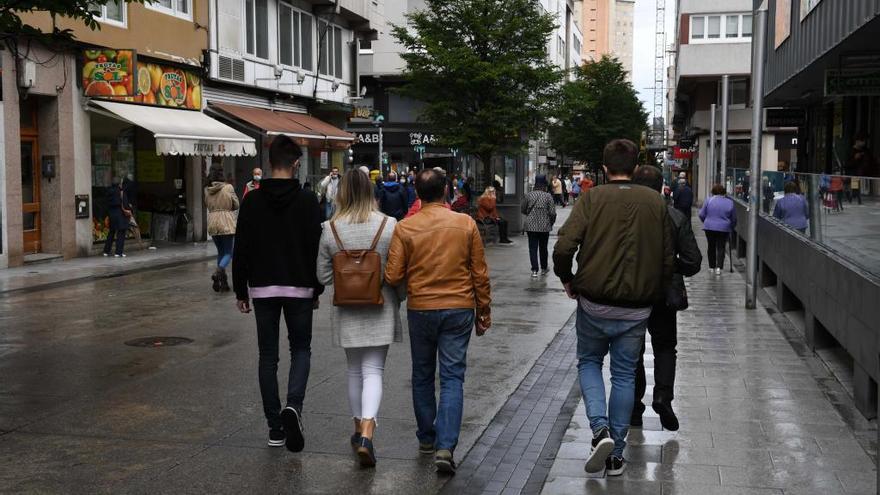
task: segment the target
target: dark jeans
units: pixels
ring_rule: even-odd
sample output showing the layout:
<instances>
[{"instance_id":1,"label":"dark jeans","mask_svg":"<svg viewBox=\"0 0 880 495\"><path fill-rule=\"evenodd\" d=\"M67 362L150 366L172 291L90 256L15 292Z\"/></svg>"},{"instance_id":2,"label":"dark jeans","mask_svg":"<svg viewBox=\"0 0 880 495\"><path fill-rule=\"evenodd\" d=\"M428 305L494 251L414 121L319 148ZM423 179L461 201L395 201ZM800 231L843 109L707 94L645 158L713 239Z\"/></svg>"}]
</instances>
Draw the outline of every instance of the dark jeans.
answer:
<instances>
[{"instance_id":1,"label":"dark jeans","mask_svg":"<svg viewBox=\"0 0 880 495\"><path fill-rule=\"evenodd\" d=\"M729 232L714 231L708 230L705 232L708 243L708 249L707 256L710 269L720 268L724 268L726 246L729 236Z\"/></svg>"},{"instance_id":2,"label":"dark jeans","mask_svg":"<svg viewBox=\"0 0 880 495\"><path fill-rule=\"evenodd\" d=\"M498 218L490 221L494 222L498 226L499 236L500 241L509 241L508 232L508 222L502 218Z\"/></svg>"},{"instance_id":3,"label":"dark jeans","mask_svg":"<svg viewBox=\"0 0 880 495\"><path fill-rule=\"evenodd\" d=\"M106 239L103 252L109 255L111 252L115 236L115 254L119 255L123 254L125 240L128 229L113 229L111 228Z\"/></svg>"},{"instance_id":4,"label":"dark jeans","mask_svg":"<svg viewBox=\"0 0 880 495\"><path fill-rule=\"evenodd\" d=\"M461 425L463 405L463 384L465 376L467 351L476 313L471 309L450 309L444 310L408 311L408 318L412 360L412 391L413 405L417 423L417 436L420 443L433 444L437 450L446 449L453 452L458 442ZM439 406L435 396L435 374L439 358L440 385Z\"/></svg>"},{"instance_id":5,"label":"dark jeans","mask_svg":"<svg viewBox=\"0 0 880 495\"><path fill-rule=\"evenodd\" d=\"M858 204L862 206L862 200L861 196L860 189L851 189L850 198L849 202L852 203L853 199L857 199Z\"/></svg>"},{"instance_id":6,"label":"dark jeans","mask_svg":"<svg viewBox=\"0 0 880 495\"><path fill-rule=\"evenodd\" d=\"M683 207L676 207L676 209L680 212L689 220L691 219L692 212L692 208L690 207L685 208Z\"/></svg>"},{"instance_id":7,"label":"dark jeans","mask_svg":"<svg viewBox=\"0 0 880 495\"><path fill-rule=\"evenodd\" d=\"M283 298L253 299L257 327L259 351L259 382L265 416L268 422L269 429L282 427L280 416L281 407L279 395L277 375L279 356L279 332L280 318L283 311L288 333L291 361L288 379L286 406L292 407L301 413L310 369L313 300L309 299Z\"/></svg>"},{"instance_id":8,"label":"dark jeans","mask_svg":"<svg viewBox=\"0 0 880 495\"><path fill-rule=\"evenodd\" d=\"M217 250L217 264L218 268L223 269L227 268L232 259L234 243L234 234L229 235L219 235L211 236L214 242Z\"/></svg>"},{"instance_id":9,"label":"dark jeans","mask_svg":"<svg viewBox=\"0 0 880 495\"><path fill-rule=\"evenodd\" d=\"M564 196L561 194L553 194L554 203L561 206L564 205Z\"/></svg>"},{"instance_id":10,"label":"dark jeans","mask_svg":"<svg viewBox=\"0 0 880 495\"><path fill-rule=\"evenodd\" d=\"M655 305L649 318L647 330L651 337L652 348L654 353L654 369L655 383L653 391L653 401L670 403L674 398L674 387L676 364L677 329L676 320L676 311L663 304ZM643 340L640 357L637 365L635 387L635 402L640 403L644 397L646 389L646 381L644 363L645 344Z\"/></svg>"},{"instance_id":11,"label":"dark jeans","mask_svg":"<svg viewBox=\"0 0 880 495\"><path fill-rule=\"evenodd\" d=\"M531 266L532 271L539 271L539 253L540 255L540 269L548 269L548 250L549 232L527 232L529 243L529 250Z\"/></svg>"}]
</instances>

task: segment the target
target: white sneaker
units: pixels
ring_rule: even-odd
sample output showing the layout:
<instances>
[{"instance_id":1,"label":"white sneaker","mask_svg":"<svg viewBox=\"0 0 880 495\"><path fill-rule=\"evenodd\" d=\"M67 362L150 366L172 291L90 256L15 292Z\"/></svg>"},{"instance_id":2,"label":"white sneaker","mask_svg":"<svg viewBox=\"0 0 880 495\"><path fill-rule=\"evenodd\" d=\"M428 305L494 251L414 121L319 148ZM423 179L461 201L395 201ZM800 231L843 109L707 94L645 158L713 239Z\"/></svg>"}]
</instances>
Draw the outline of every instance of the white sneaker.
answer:
<instances>
[{"instance_id":1,"label":"white sneaker","mask_svg":"<svg viewBox=\"0 0 880 495\"><path fill-rule=\"evenodd\" d=\"M715 271L716 275L721 275L722 273L722 269L720 268L716 268Z\"/></svg>"},{"instance_id":2,"label":"white sneaker","mask_svg":"<svg viewBox=\"0 0 880 495\"><path fill-rule=\"evenodd\" d=\"M128 256L125 254L115 254L114 257L119 258L123 258Z\"/></svg>"},{"instance_id":3,"label":"white sneaker","mask_svg":"<svg viewBox=\"0 0 880 495\"><path fill-rule=\"evenodd\" d=\"M531 273L531 277L534 278L538 278L538 271L532 271Z\"/></svg>"}]
</instances>

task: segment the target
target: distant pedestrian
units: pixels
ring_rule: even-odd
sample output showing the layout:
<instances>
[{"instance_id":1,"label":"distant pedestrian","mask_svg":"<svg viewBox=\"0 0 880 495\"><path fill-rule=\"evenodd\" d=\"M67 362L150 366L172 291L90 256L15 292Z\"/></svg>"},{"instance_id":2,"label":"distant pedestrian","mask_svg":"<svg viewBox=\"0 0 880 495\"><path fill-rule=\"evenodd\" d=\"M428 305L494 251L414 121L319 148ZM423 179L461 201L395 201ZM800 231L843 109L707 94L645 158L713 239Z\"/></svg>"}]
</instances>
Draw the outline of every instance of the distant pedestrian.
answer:
<instances>
[{"instance_id":1,"label":"distant pedestrian","mask_svg":"<svg viewBox=\"0 0 880 495\"><path fill-rule=\"evenodd\" d=\"M383 375L387 353L391 342L402 342L402 325L400 315L400 302L397 290L386 284L382 288L383 306L333 306L331 314L332 345L344 348L348 365L348 397L355 428L351 443L364 467L373 467L376 463L373 439L377 417L383 393ZM375 241L375 250L380 256L384 267L396 222L394 218L387 217L376 210L371 183L361 171L351 170L342 176L337 197L337 207L333 218L324 224L317 266L318 281L326 286L334 284L333 257L342 249L353 251L369 250Z\"/></svg>"},{"instance_id":2,"label":"distant pedestrian","mask_svg":"<svg viewBox=\"0 0 880 495\"><path fill-rule=\"evenodd\" d=\"M765 214L769 215L775 198L775 192L773 186L768 177L764 176L762 180L762 188L763 192L762 205L762 209Z\"/></svg>"},{"instance_id":3,"label":"distant pedestrian","mask_svg":"<svg viewBox=\"0 0 880 495\"><path fill-rule=\"evenodd\" d=\"M378 188L378 202L380 211L386 215L393 218L398 221L403 219L407 212L407 205L408 201L406 192L400 183L398 182L396 173L390 171L386 177L386 181Z\"/></svg>"},{"instance_id":4,"label":"distant pedestrian","mask_svg":"<svg viewBox=\"0 0 880 495\"><path fill-rule=\"evenodd\" d=\"M555 273L559 276L569 297L579 301L577 313L577 349L579 380L593 435L592 448L585 466L587 473L599 472L604 468L608 476L620 476L625 469L624 450L634 402L636 369L652 307L663 300L675 267L673 226L665 204L657 192L632 184L631 179L640 151L635 143L623 139L611 141L605 148L603 158L608 184L593 188L587 196L576 204L569 218L560 230L553 257ZM605 356L610 351L612 389L607 407L602 367ZM573 259L577 253L577 275L572 274Z\"/></svg>"},{"instance_id":5,"label":"distant pedestrian","mask_svg":"<svg viewBox=\"0 0 880 495\"><path fill-rule=\"evenodd\" d=\"M572 182L570 194L571 200L572 203L576 201L580 193L581 188L580 187L580 181L576 178Z\"/></svg>"},{"instance_id":6,"label":"distant pedestrian","mask_svg":"<svg viewBox=\"0 0 880 495\"><path fill-rule=\"evenodd\" d=\"M702 260L701 254L689 220L680 212L667 204L667 210L674 229L675 272L672 279L672 283L667 290L665 299L654 304L647 325L647 330L650 334L654 358L654 382L652 408L660 417L661 425L665 430L674 431L679 430L679 422L672 407L677 359L677 312L688 308L684 277L692 277L700 271ZM635 401L630 423L633 427L641 427L643 423L642 416L646 408L642 401L646 390L646 381L644 363L645 344L643 340L635 380ZM639 166L632 182L648 187L654 191L662 192L664 187L662 174L656 166Z\"/></svg>"},{"instance_id":7,"label":"distant pedestrian","mask_svg":"<svg viewBox=\"0 0 880 495\"><path fill-rule=\"evenodd\" d=\"M263 180L260 189L253 191L242 205L236 229L233 271L233 285L239 311L250 314L252 298L256 317L259 352L259 381L264 413L270 430L268 445L274 447L284 445L294 453L304 449L302 410L310 368L312 325L312 311L317 308L318 298L324 287L318 282L316 261L321 234L321 210L316 194L302 190L296 176L303 151L288 136L275 136L269 148L269 159L272 169L272 178ZM288 376L286 404L282 411L278 390L279 327L282 311L287 326L290 354L290 371Z\"/></svg>"},{"instance_id":8,"label":"distant pedestrian","mask_svg":"<svg viewBox=\"0 0 880 495\"><path fill-rule=\"evenodd\" d=\"M261 168L258 167L253 169L252 174L252 180L247 182L244 189L242 196L242 200L246 197L248 193L259 188L260 183L262 179L263 173Z\"/></svg>"},{"instance_id":9,"label":"distant pedestrian","mask_svg":"<svg viewBox=\"0 0 880 495\"><path fill-rule=\"evenodd\" d=\"M226 292L230 290L226 269L232 261L234 241L236 231L237 211L240 205L233 186L224 181L224 172L221 164L216 163L211 166L208 180L212 183L204 189L204 199L207 211L207 232L212 238L217 250L217 266L212 278L212 287L215 292Z\"/></svg>"},{"instance_id":10,"label":"distant pedestrian","mask_svg":"<svg viewBox=\"0 0 880 495\"><path fill-rule=\"evenodd\" d=\"M805 235L809 222L809 208L806 200L802 195L798 194L798 186L793 182L787 182L784 187L784 196L776 204L773 212L773 216L794 229Z\"/></svg>"},{"instance_id":11,"label":"distant pedestrian","mask_svg":"<svg viewBox=\"0 0 880 495\"><path fill-rule=\"evenodd\" d=\"M334 167L331 171L318 185L321 198L324 208L324 218L329 219L333 215L335 208L336 194L337 194L340 177L338 168Z\"/></svg>"},{"instance_id":12,"label":"distant pedestrian","mask_svg":"<svg viewBox=\"0 0 880 495\"><path fill-rule=\"evenodd\" d=\"M536 176L533 190L524 197L521 206L521 213L525 216L524 229L528 237L532 278L538 278L539 268L543 276L549 272L548 255L548 245L550 233L556 220L555 200L547 191L548 183L545 175Z\"/></svg>"},{"instance_id":13,"label":"distant pedestrian","mask_svg":"<svg viewBox=\"0 0 880 495\"><path fill-rule=\"evenodd\" d=\"M499 234L499 244L510 244L514 243L508 238L508 222L501 217L497 208L496 195L496 190L492 187L487 187L484 192L478 200L477 221L484 222L490 222L494 223L498 226Z\"/></svg>"},{"instance_id":14,"label":"distant pedestrian","mask_svg":"<svg viewBox=\"0 0 880 495\"><path fill-rule=\"evenodd\" d=\"M550 183L553 198L556 205L564 207L563 188L563 183L558 176L553 176Z\"/></svg>"},{"instance_id":15,"label":"distant pedestrian","mask_svg":"<svg viewBox=\"0 0 880 495\"><path fill-rule=\"evenodd\" d=\"M673 206L684 215L689 221L692 216L692 210L694 199L693 191L692 190L685 179L679 179L679 185L674 194L673 201Z\"/></svg>"},{"instance_id":16,"label":"distant pedestrian","mask_svg":"<svg viewBox=\"0 0 880 495\"><path fill-rule=\"evenodd\" d=\"M580 194L583 195L587 193L594 186L594 182L589 174L585 174L583 178L581 179L580 184Z\"/></svg>"},{"instance_id":17,"label":"distant pedestrian","mask_svg":"<svg viewBox=\"0 0 880 495\"><path fill-rule=\"evenodd\" d=\"M405 176L400 178L401 186L404 190L406 194L407 200L407 204L406 206L407 210L412 207L417 198L415 190L415 186L410 177Z\"/></svg>"},{"instance_id":18,"label":"distant pedestrian","mask_svg":"<svg viewBox=\"0 0 880 495\"><path fill-rule=\"evenodd\" d=\"M130 222L133 212L130 198L123 184L123 180L119 180L108 189L108 195L109 213L108 211L109 226L108 235L104 245L103 256L107 257L111 255L115 240L115 251L112 256L119 258L125 257L124 250L125 239L130 226Z\"/></svg>"},{"instance_id":19,"label":"distant pedestrian","mask_svg":"<svg viewBox=\"0 0 880 495\"><path fill-rule=\"evenodd\" d=\"M844 178L836 175L831 177L829 187L829 192L834 196L834 207L836 211L841 212L843 211L844 187Z\"/></svg>"},{"instance_id":20,"label":"distant pedestrian","mask_svg":"<svg viewBox=\"0 0 880 495\"><path fill-rule=\"evenodd\" d=\"M467 354L471 333L475 327L479 337L491 327L489 275L482 242L475 222L471 217L449 211L443 205L447 185L443 176L434 170L423 170L416 177L417 194L424 204L420 213L397 225L391 244L384 280L395 287L405 283L408 294L408 317L412 362L412 391L420 454L435 454L434 463L439 473L455 473L454 451L458 442L462 419L463 393ZM435 379L438 363L441 391L438 405L435 394Z\"/></svg>"},{"instance_id":21,"label":"distant pedestrian","mask_svg":"<svg viewBox=\"0 0 880 495\"><path fill-rule=\"evenodd\" d=\"M572 180L568 176L564 176L563 181L563 191L564 201L567 205L571 196L572 190Z\"/></svg>"},{"instance_id":22,"label":"distant pedestrian","mask_svg":"<svg viewBox=\"0 0 880 495\"><path fill-rule=\"evenodd\" d=\"M735 228L737 220L735 206L733 200L729 198L723 185L717 183L712 189L712 196L705 201L699 213L699 218L703 221L704 229L708 243L708 250L707 255L710 271L714 270L716 275L720 275L724 267L726 244L731 233Z\"/></svg>"}]
</instances>

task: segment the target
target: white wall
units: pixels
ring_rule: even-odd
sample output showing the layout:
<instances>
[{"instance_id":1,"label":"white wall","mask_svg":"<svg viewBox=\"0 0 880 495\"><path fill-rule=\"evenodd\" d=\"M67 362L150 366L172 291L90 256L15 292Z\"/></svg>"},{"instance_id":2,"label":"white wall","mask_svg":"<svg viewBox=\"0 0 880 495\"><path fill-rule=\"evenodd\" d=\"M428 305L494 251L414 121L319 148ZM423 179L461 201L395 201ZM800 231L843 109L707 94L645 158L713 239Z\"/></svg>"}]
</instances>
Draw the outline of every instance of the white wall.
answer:
<instances>
[{"instance_id":1,"label":"white wall","mask_svg":"<svg viewBox=\"0 0 880 495\"><path fill-rule=\"evenodd\" d=\"M720 43L716 44L692 44L680 45L678 57L678 77L715 76L726 74L733 75L746 75L751 73L751 43Z\"/></svg>"},{"instance_id":2,"label":"white wall","mask_svg":"<svg viewBox=\"0 0 880 495\"><path fill-rule=\"evenodd\" d=\"M680 14L697 13L732 12L749 11L753 10L752 0L680 0Z\"/></svg>"}]
</instances>

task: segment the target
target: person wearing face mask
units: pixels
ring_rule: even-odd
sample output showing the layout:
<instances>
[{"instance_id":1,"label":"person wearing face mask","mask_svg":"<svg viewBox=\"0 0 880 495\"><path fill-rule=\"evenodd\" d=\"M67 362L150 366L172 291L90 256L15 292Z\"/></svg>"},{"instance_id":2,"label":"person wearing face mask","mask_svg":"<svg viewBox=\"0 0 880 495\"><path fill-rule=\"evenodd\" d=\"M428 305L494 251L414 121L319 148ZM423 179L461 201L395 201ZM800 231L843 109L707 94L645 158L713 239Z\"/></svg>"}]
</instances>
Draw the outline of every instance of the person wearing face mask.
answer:
<instances>
[{"instance_id":1,"label":"person wearing face mask","mask_svg":"<svg viewBox=\"0 0 880 495\"><path fill-rule=\"evenodd\" d=\"M246 184L242 197L242 201L246 197L248 193L254 190L259 189L262 178L262 172L261 168L254 168L252 173L253 179Z\"/></svg>"},{"instance_id":2,"label":"person wearing face mask","mask_svg":"<svg viewBox=\"0 0 880 495\"><path fill-rule=\"evenodd\" d=\"M333 167L329 175L322 180L319 185L319 190L323 196L324 214L324 218L328 219L332 217L335 211L335 202L340 179L338 168Z\"/></svg>"}]
</instances>

